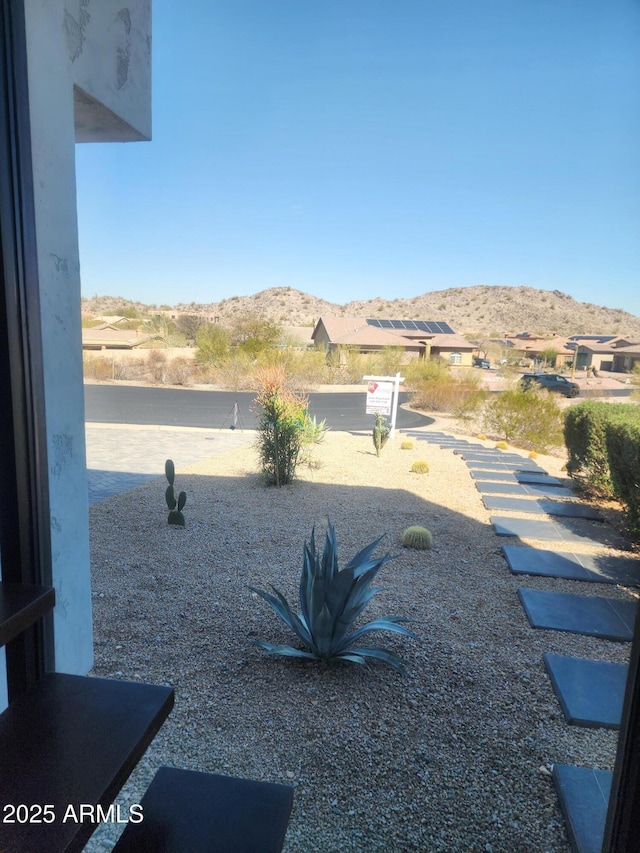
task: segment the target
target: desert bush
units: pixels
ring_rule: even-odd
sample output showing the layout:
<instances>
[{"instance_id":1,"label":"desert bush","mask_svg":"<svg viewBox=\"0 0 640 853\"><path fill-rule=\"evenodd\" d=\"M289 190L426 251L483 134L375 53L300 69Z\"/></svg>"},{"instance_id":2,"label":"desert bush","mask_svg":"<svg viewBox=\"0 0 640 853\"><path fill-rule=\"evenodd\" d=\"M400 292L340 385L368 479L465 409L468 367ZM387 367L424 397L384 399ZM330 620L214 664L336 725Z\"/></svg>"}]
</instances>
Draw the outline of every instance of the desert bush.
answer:
<instances>
[{"instance_id":1,"label":"desert bush","mask_svg":"<svg viewBox=\"0 0 640 853\"><path fill-rule=\"evenodd\" d=\"M315 384L321 384L327 382L329 374L323 350L307 350L301 351L288 347L266 349L260 352L256 357L253 369L281 368L286 372L290 386L301 390Z\"/></svg>"},{"instance_id":2,"label":"desert bush","mask_svg":"<svg viewBox=\"0 0 640 853\"><path fill-rule=\"evenodd\" d=\"M193 360L182 356L178 356L170 360L166 366L165 377L165 383L173 385L188 386L192 384L193 376Z\"/></svg>"},{"instance_id":3,"label":"desert bush","mask_svg":"<svg viewBox=\"0 0 640 853\"><path fill-rule=\"evenodd\" d=\"M507 450L508 448L508 443L505 441L498 441L495 446L495 449L502 450Z\"/></svg>"},{"instance_id":4,"label":"desert bush","mask_svg":"<svg viewBox=\"0 0 640 853\"><path fill-rule=\"evenodd\" d=\"M478 433L476 437L480 440L486 440L486 435L483 433Z\"/></svg>"},{"instance_id":5,"label":"desert bush","mask_svg":"<svg viewBox=\"0 0 640 853\"><path fill-rule=\"evenodd\" d=\"M400 448L403 450L412 450L414 447L414 442L411 440L405 440L401 442Z\"/></svg>"},{"instance_id":6,"label":"desert bush","mask_svg":"<svg viewBox=\"0 0 640 853\"><path fill-rule=\"evenodd\" d=\"M510 444L526 448L537 447L542 453L562 444L563 427L562 412L554 398L546 392L526 391L519 389L510 389L492 396L484 411L485 430L503 437Z\"/></svg>"},{"instance_id":7,"label":"desert bush","mask_svg":"<svg viewBox=\"0 0 640 853\"><path fill-rule=\"evenodd\" d=\"M165 372L167 359L165 353L158 349L151 349L148 351L147 364L147 369L153 381L157 383L161 383L164 382Z\"/></svg>"},{"instance_id":8,"label":"desert bush","mask_svg":"<svg viewBox=\"0 0 640 853\"><path fill-rule=\"evenodd\" d=\"M640 418L636 418L635 422L625 421L608 421L605 427L605 437L610 469L610 476L614 494L625 504L629 525L635 533L640 534Z\"/></svg>"},{"instance_id":9,"label":"desert bush","mask_svg":"<svg viewBox=\"0 0 640 853\"><path fill-rule=\"evenodd\" d=\"M254 377L255 365L251 357L244 353L233 351L227 358L219 363L196 363L194 378L198 382L215 385L220 388L234 391L247 390L255 390L256 386Z\"/></svg>"},{"instance_id":10,"label":"desert bush","mask_svg":"<svg viewBox=\"0 0 640 853\"><path fill-rule=\"evenodd\" d=\"M402 535L402 543L404 547L419 550L427 550L431 548L433 543L433 538L431 533L427 528L415 525L405 529Z\"/></svg>"},{"instance_id":11,"label":"desert bush","mask_svg":"<svg viewBox=\"0 0 640 853\"><path fill-rule=\"evenodd\" d=\"M139 381L145 379L148 375L148 367L146 358L127 358L114 358L112 370L113 378L120 381Z\"/></svg>"},{"instance_id":12,"label":"desert bush","mask_svg":"<svg viewBox=\"0 0 640 853\"><path fill-rule=\"evenodd\" d=\"M533 450L529 452L528 457L528 458L536 460L538 456L538 453L534 450Z\"/></svg>"},{"instance_id":13,"label":"desert bush","mask_svg":"<svg viewBox=\"0 0 640 853\"><path fill-rule=\"evenodd\" d=\"M206 364L213 365L220 364L225 360L229 353L230 349L230 335L227 329L216 323L207 323L199 326L196 332L195 343L196 341L196 359L199 364Z\"/></svg>"},{"instance_id":14,"label":"desert bush","mask_svg":"<svg viewBox=\"0 0 640 853\"><path fill-rule=\"evenodd\" d=\"M429 465L427 461L423 460L417 460L412 463L411 470L412 473L424 474L429 472Z\"/></svg>"},{"instance_id":15,"label":"desert bush","mask_svg":"<svg viewBox=\"0 0 640 853\"><path fill-rule=\"evenodd\" d=\"M640 409L632 404L612 404L596 401L586 401L572 406L566 410L564 421L564 438L569 457L567 464L567 471L571 477L579 481L588 491L605 496L613 495L613 487L611 479L610 462L606 439L607 424L622 422L634 423L640 419Z\"/></svg>"},{"instance_id":16,"label":"desert bush","mask_svg":"<svg viewBox=\"0 0 640 853\"><path fill-rule=\"evenodd\" d=\"M88 355L84 355L83 360L83 373L85 377L101 381L105 381L113 378L113 363L111 359L107 361L105 358Z\"/></svg>"},{"instance_id":17,"label":"desert bush","mask_svg":"<svg viewBox=\"0 0 640 853\"><path fill-rule=\"evenodd\" d=\"M281 367L257 371L254 375L258 390L254 403L258 411L257 444L263 478L268 485L282 486L289 483L293 480L303 442L303 438L308 402L306 396L291 389L288 384L285 371Z\"/></svg>"},{"instance_id":18,"label":"desert bush","mask_svg":"<svg viewBox=\"0 0 640 853\"><path fill-rule=\"evenodd\" d=\"M398 623L410 620L395 616L380 617L358 628L353 626L377 590L371 584L382 567L391 557L372 558L372 553L381 540L377 539L361 550L340 570L338 565L337 544L333 526L329 524L322 553L316 548L314 530L309 543L304 543L303 566L299 588L300 614L294 613L284 596L274 587L275 596L254 587L249 587L270 605L279 617L309 650L305 651L286 645L278 645L263 641L254 643L268 653L313 660L339 660L364 664L367 659L378 659L387 663L403 674L407 673L397 654L377 646L360 647L355 643L370 632L387 631L414 638L416 636Z\"/></svg>"},{"instance_id":19,"label":"desert bush","mask_svg":"<svg viewBox=\"0 0 640 853\"><path fill-rule=\"evenodd\" d=\"M450 412L463 421L470 421L477 414L487 395L486 391L480 387L480 378L470 372L453 375L441 359L418 359L411 362L405 371L407 387L412 391L411 407L432 411Z\"/></svg>"}]
</instances>

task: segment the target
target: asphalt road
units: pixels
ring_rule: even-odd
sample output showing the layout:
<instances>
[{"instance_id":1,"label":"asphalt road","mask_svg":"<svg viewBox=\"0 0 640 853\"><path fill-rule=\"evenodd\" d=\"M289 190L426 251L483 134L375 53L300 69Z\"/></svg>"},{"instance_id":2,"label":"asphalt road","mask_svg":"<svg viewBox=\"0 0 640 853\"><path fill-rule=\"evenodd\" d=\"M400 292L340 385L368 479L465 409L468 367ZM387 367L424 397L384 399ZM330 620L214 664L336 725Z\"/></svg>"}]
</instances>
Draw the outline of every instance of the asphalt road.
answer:
<instances>
[{"instance_id":1,"label":"asphalt road","mask_svg":"<svg viewBox=\"0 0 640 853\"><path fill-rule=\"evenodd\" d=\"M256 428L256 417L252 409L252 403L255 395L250 392L228 392L131 386L85 385L85 420L89 423L104 423L223 428L232 426L234 403L238 405L237 428L252 429ZM320 421L325 419L331 429L348 431L367 430L373 426L373 416L365 414L365 389L360 392L310 394L309 412ZM414 412L399 408L396 426L403 429L420 427L432 423L432 419ZM407 399L406 393L400 393L400 404Z\"/></svg>"}]
</instances>

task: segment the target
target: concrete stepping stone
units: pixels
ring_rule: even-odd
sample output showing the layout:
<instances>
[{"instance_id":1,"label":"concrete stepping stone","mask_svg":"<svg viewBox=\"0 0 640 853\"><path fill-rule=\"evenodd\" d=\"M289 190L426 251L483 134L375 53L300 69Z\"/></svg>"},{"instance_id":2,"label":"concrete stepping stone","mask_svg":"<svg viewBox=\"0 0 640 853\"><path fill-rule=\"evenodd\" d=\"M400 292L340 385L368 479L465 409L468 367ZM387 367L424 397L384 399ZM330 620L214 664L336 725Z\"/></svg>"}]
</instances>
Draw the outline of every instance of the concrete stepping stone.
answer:
<instances>
[{"instance_id":1,"label":"concrete stepping stone","mask_svg":"<svg viewBox=\"0 0 640 853\"><path fill-rule=\"evenodd\" d=\"M479 469L470 470L470 475L474 480L504 482L537 485L552 487L562 487L562 482L558 479L545 474L540 474L533 472L513 472L506 470L495 471Z\"/></svg>"},{"instance_id":2,"label":"concrete stepping stone","mask_svg":"<svg viewBox=\"0 0 640 853\"><path fill-rule=\"evenodd\" d=\"M543 657L553 687L568 724L587 727L619 728L628 669L628 665L545 653Z\"/></svg>"},{"instance_id":3,"label":"concrete stepping stone","mask_svg":"<svg viewBox=\"0 0 640 853\"><path fill-rule=\"evenodd\" d=\"M467 464L470 470L487 470L510 473L525 472L534 473L542 475L546 475L546 471L535 463L528 463L524 460L522 464L507 462L509 463L503 463L496 461L480 461L468 460Z\"/></svg>"},{"instance_id":4,"label":"concrete stepping stone","mask_svg":"<svg viewBox=\"0 0 640 853\"><path fill-rule=\"evenodd\" d=\"M465 461L496 461L500 463L523 463L531 464L531 460L525 458L516 454L507 454L501 451L494 451L490 450L484 451L480 451L474 449L458 451Z\"/></svg>"},{"instance_id":5,"label":"concrete stepping stone","mask_svg":"<svg viewBox=\"0 0 640 853\"><path fill-rule=\"evenodd\" d=\"M487 481L500 481L516 483L519 482L515 473L505 470L500 470L496 471L479 469L470 469L470 475L473 479Z\"/></svg>"},{"instance_id":6,"label":"concrete stepping stone","mask_svg":"<svg viewBox=\"0 0 640 853\"><path fill-rule=\"evenodd\" d=\"M634 624L637 606L635 601L625 601L597 596L588 596L525 588L519 588L518 595L532 627L582 634L622 642L630 642L633 637Z\"/></svg>"},{"instance_id":7,"label":"concrete stepping stone","mask_svg":"<svg viewBox=\"0 0 640 853\"><path fill-rule=\"evenodd\" d=\"M515 476L518 482L525 484L536 484L550 486L562 486L562 482L558 479L544 473L540 474L541 473L531 472L516 472Z\"/></svg>"},{"instance_id":8,"label":"concrete stepping stone","mask_svg":"<svg viewBox=\"0 0 640 853\"><path fill-rule=\"evenodd\" d=\"M570 765L554 764L552 776L560 804L567 826L567 833L573 850L577 853L602 853L607 812L612 782L612 772Z\"/></svg>"},{"instance_id":9,"label":"concrete stepping stone","mask_svg":"<svg viewBox=\"0 0 640 853\"><path fill-rule=\"evenodd\" d=\"M505 494L524 497L531 496L553 497L575 499L575 495L570 489L563 487L545 486L537 484L510 483L506 483L480 480L475 483L476 487L481 493L492 494Z\"/></svg>"},{"instance_id":10,"label":"concrete stepping stone","mask_svg":"<svg viewBox=\"0 0 640 853\"><path fill-rule=\"evenodd\" d=\"M597 521L602 521L602 517L594 508L575 501L562 502L541 498L536 499L526 498L491 496L483 496L482 500L487 510L510 510L516 512L539 514L544 514L569 518L579 518Z\"/></svg>"},{"instance_id":11,"label":"concrete stepping stone","mask_svg":"<svg viewBox=\"0 0 640 853\"><path fill-rule=\"evenodd\" d=\"M614 584L625 586L640 587L640 560L631 558L608 555L598 556L572 552L550 551L535 548L512 546L502 546L502 550L512 573L561 578L590 582Z\"/></svg>"},{"instance_id":12,"label":"concrete stepping stone","mask_svg":"<svg viewBox=\"0 0 640 853\"><path fill-rule=\"evenodd\" d=\"M598 524L587 520L557 517L553 520L549 519L524 519L507 516L492 516L491 519L496 535L503 536L515 536L520 538L535 539L543 541L568 542L599 547L606 545L626 551L628 546L624 538L605 524Z\"/></svg>"}]
</instances>

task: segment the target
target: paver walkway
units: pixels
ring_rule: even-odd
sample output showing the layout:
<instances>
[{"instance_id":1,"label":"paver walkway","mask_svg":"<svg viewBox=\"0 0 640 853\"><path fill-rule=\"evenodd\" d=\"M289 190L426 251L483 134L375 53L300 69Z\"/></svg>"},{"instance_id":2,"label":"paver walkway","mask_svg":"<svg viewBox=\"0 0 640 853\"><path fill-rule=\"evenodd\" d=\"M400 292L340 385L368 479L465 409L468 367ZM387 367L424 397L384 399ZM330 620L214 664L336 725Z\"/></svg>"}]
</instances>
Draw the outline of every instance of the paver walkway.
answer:
<instances>
[{"instance_id":1,"label":"paver walkway","mask_svg":"<svg viewBox=\"0 0 640 853\"><path fill-rule=\"evenodd\" d=\"M248 430L181 428L96 424L87 424L85 428L89 494L90 505L138 486L151 479L164 476L164 465L167 458L172 458L178 470L231 448L255 441L255 432Z\"/></svg>"}]
</instances>

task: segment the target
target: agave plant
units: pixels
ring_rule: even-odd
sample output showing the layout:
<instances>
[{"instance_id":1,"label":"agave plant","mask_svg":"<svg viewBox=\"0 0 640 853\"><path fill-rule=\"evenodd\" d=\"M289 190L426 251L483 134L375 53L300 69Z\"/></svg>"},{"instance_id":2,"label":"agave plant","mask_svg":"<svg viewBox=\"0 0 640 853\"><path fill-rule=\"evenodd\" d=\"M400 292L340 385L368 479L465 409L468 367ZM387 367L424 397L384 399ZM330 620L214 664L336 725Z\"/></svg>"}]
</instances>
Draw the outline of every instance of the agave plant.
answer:
<instances>
[{"instance_id":1,"label":"agave plant","mask_svg":"<svg viewBox=\"0 0 640 853\"><path fill-rule=\"evenodd\" d=\"M364 664L367 658L375 658L386 662L403 674L407 674L402 662L396 654L381 647L356 645L363 636L375 631L388 631L415 638L414 634L398 623L410 621L402 617L389 616L376 619L358 628L352 627L378 589L370 585L382 567L391 557L372 558L372 554L383 537L377 539L361 550L340 570L338 566L337 545L334 528L329 523L322 554L316 547L314 527L309 543L305 542L303 552L303 565L299 591L301 613L294 613L284 596L272 585L274 595L254 587L250 588L268 602L275 612L310 650L305 651L286 645L276 645L262 640L254 643L269 653L314 660L328 660L337 659Z\"/></svg>"}]
</instances>

